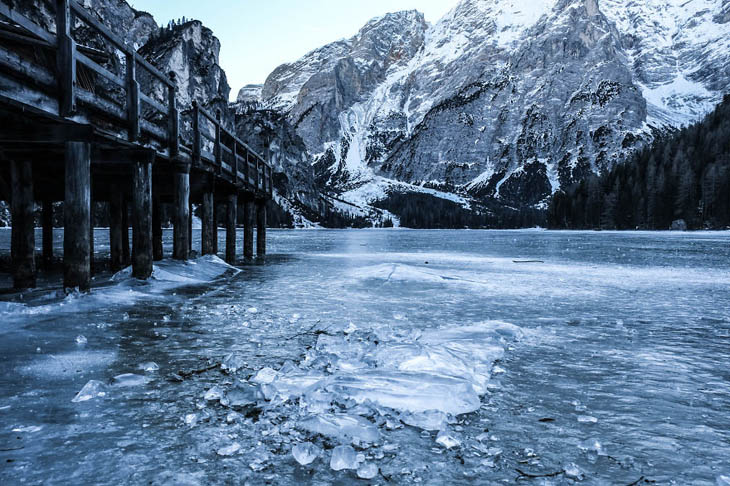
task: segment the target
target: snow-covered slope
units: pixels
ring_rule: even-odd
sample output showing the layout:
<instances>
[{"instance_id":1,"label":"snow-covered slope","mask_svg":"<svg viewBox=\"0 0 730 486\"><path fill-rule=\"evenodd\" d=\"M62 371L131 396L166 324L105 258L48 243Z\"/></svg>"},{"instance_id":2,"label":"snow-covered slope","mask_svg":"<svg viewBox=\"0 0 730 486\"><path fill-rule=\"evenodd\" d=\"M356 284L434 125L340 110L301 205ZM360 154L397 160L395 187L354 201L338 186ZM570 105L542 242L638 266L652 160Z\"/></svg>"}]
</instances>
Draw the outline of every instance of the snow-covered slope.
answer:
<instances>
[{"instance_id":1,"label":"snow-covered slope","mask_svg":"<svg viewBox=\"0 0 730 486\"><path fill-rule=\"evenodd\" d=\"M496 197L516 206L539 206L552 191L582 178L586 173L610 167L660 131L695 121L713 107L730 87L730 1L716 0L463 0L436 24L428 27L417 12L402 12L373 20L352 39L335 42L273 72L262 89L262 103L285 114L314 156L320 181L345 196L362 185L390 179L411 184L428 183L480 197Z\"/></svg>"}]
</instances>

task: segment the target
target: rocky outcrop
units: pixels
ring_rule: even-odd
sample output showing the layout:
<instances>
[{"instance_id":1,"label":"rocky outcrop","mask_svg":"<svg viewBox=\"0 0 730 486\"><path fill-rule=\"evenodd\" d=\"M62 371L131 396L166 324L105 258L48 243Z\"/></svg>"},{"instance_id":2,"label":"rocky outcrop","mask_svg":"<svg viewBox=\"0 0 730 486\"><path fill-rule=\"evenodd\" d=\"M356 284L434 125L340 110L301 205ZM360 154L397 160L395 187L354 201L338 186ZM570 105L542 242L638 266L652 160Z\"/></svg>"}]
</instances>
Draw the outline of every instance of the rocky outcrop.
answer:
<instances>
[{"instance_id":1,"label":"rocky outcrop","mask_svg":"<svg viewBox=\"0 0 730 486\"><path fill-rule=\"evenodd\" d=\"M220 41L214 36L212 31L203 25L200 21L195 20L161 29L155 33L138 52L164 73L174 73L178 89L178 105L187 110L195 100L214 115L219 109L224 120L231 127L233 123L233 114L229 112L228 102L230 91L225 72L219 65ZM158 96L164 96L161 91Z\"/></svg>"}]
</instances>

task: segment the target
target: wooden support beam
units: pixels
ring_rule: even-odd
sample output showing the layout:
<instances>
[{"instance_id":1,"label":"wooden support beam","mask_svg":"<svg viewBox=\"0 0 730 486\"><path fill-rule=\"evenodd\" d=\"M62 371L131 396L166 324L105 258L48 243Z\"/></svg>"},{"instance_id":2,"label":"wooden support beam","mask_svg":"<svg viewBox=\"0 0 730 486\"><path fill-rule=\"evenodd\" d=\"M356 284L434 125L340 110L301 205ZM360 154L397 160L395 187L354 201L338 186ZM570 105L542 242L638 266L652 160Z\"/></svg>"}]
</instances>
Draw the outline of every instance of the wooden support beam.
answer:
<instances>
[{"instance_id":1,"label":"wooden support beam","mask_svg":"<svg viewBox=\"0 0 730 486\"><path fill-rule=\"evenodd\" d=\"M110 254L111 256L110 269L113 273L120 271L124 266L123 243L123 209L126 209L123 202L123 195L118 186L113 185L111 190L109 203L110 221Z\"/></svg>"},{"instance_id":2,"label":"wooden support beam","mask_svg":"<svg viewBox=\"0 0 730 486\"><path fill-rule=\"evenodd\" d=\"M95 245L94 230L95 226L94 221L94 213L93 190L93 186L90 190L91 197L90 201L89 236L89 262L90 276L93 277L95 269L95 260L94 256Z\"/></svg>"},{"instance_id":3,"label":"wooden support beam","mask_svg":"<svg viewBox=\"0 0 730 486\"><path fill-rule=\"evenodd\" d=\"M190 199L189 206L189 210L188 233L188 244L189 242L188 255L192 254L193 250L193 221L194 209L192 199ZM188 178L188 184L189 182L189 176Z\"/></svg>"},{"instance_id":4,"label":"wooden support beam","mask_svg":"<svg viewBox=\"0 0 730 486\"><path fill-rule=\"evenodd\" d=\"M257 256L262 257L266 255L266 229L267 223L266 204L266 200L259 200L256 202L257 222L257 244L256 248L257 252Z\"/></svg>"},{"instance_id":5,"label":"wooden support beam","mask_svg":"<svg viewBox=\"0 0 730 486\"><path fill-rule=\"evenodd\" d=\"M244 259L252 259L254 256L254 227L255 223L254 208L254 203L252 200L246 199L243 204L244 230Z\"/></svg>"},{"instance_id":6,"label":"wooden support beam","mask_svg":"<svg viewBox=\"0 0 730 486\"><path fill-rule=\"evenodd\" d=\"M213 239L213 254L218 254L219 250L219 244L218 240L219 232L219 223L220 207L219 200L215 198L215 194L214 193L213 206L213 226L214 230Z\"/></svg>"},{"instance_id":7,"label":"wooden support beam","mask_svg":"<svg viewBox=\"0 0 730 486\"><path fill-rule=\"evenodd\" d=\"M129 266L131 262L130 248L129 231L130 226L129 221L129 204L127 200L123 198L122 207L122 224L121 228L122 238L122 255L123 267Z\"/></svg>"},{"instance_id":8,"label":"wooden support beam","mask_svg":"<svg viewBox=\"0 0 730 486\"><path fill-rule=\"evenodd\" d=\"M168 89L168 127L169 149L169 154L170 158L178 157L179 151L179 111L177 107L176 80L176 75L174 71L169 73L170 81L172 85Z\"/></svg>"},{"instance_id":9,"label":"wooden support beam","mask_svg":"<svg viewBox=\"0 0 730 486\"><path fill-rule=\"evenodd\" d=\"M42 259L44 268L48 270L51 266L53 261L53 200L45 199L42 204Z\"/></svg>"},{"instance_id":10,"label":"wooden support beam","mask_svg":"<svg viewBox=\"0 0 730 486\"><path fill-rule=\"evenodd\" d=\"M136 77L136 58L133 51L126 53L126 81L127 103L128 133L128 139L133 142L139 139L140 135L140 85Z\"/></svg>"},{"instance_id":11,"label":"wooden support beam","mask_svg":"<svg viewBox=\"0 0 730 486\"><path fill-rule=\"evenodd\" d=\"M13 280L15 289L27 289L36 287L34 208L33 178L32 163L27 161L11 161L11 179L12 193L11 214L12 222L11 245Z\"/></svg>"},{"instance_id":12,"label":"wooden support beam","mask_svg":"<svg viewBox=\"0 0 730 486\"><path fill-rule=\"evenodd\" d=\"M217 230L214 218L214 197L212 191L208 190L203 195L202 213L201 216L202 221L201 250L203 255L208 255L215 254L214 240L217 238Z\"/></svg>"},{"instance_id":13,"label":"wooden support beam","mask_svg":"<svg viewBox=\"0 0 730 486\"><path fill-rule=\"evenodd\" d=\"M133 174L132 194L133 224L133 277L142 280L146 280L152 275L153 267L152 217L152 163L145 161L134 163L132 170Z\"/></svg>"},{"instance_id":14,"label":"wooden support beam","mask_svg":"<svg viewBox=\"0 0 730 486\"><path fill-rule=\"evenodd\" d=\"M162 209L159 192L153 195L152 222L153 254L154 261L160 261L164 258L163 243L162 218Z\"/></svg>"},{"instance_id":15,"label":"wooden support beam","mask_svg":"<svg viewBox=\"0 0 730 486\"><path fill-rule=\"evenodd\" d=\"M236 263L236 248L237 226L237 217L238 197L235 193L229 195L227 200L226 223L226 262L232 265Z\"/></svg>"},{"instance_id":16,"label":"wooden support beam","mask_svg":"<svg viewBox=\"0 0 730 486\"><path fill-rule=\"evenodd\" d=\"M190 240L191 236L190 232L191 220L190 187L190 173L181 171L174 174L174 216L173 257L178 260L188 260L190 251Z\"/></svg>"},{"instance_id":17,"label":"wooden support beam","mask_svg":"<svg viewBox=\"0 0 730 486\"><path fill-rule=\"evenodd\" d=\"M91 148L89 143L83 142L66 142L65 147L65 188L64 211L64 288L78 288L82 291L88 291L90 287L90 256L91 196L90 192L91 186L90 170Z\"/></svg>"},{"instance_id":18,"label":"wooden support beam","mask_svg":"<svg viewBox=\"0 0 730 486\"><path fill-rule=\"evenodd\" d=\"M70 0L56 0L56 18L57 40L58 47L57 55L60 102L59 107L59 115L62 117L67 117L76 113L76 44L71 35L71 21Z\"/></svg>"}]
</instances>

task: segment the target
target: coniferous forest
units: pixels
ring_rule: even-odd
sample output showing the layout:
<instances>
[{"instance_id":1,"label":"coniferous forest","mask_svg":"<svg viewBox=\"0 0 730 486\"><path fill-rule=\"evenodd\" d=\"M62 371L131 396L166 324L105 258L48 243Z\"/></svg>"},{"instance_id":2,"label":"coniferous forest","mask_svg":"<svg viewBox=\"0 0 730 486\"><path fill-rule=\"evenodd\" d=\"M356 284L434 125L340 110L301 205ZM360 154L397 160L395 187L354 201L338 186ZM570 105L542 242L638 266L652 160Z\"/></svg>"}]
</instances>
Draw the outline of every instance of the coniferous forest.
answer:
<instances>
[{"instance_id":1,"label":"coniferous forest","mask_svg":"<svg viewBox=\"0 0 730 486\"><path fill-rule=\"evenodd\" d=\"M640 229L663 230L672 228L686 229L722 229L730 226L730 94L719 106L701 122L659 138L650 146L644 149L625 162L602 174L589 177L582 182L555 194L549 208L548 221L550 227L561 229Z\"/></svg>"}]
</instances>

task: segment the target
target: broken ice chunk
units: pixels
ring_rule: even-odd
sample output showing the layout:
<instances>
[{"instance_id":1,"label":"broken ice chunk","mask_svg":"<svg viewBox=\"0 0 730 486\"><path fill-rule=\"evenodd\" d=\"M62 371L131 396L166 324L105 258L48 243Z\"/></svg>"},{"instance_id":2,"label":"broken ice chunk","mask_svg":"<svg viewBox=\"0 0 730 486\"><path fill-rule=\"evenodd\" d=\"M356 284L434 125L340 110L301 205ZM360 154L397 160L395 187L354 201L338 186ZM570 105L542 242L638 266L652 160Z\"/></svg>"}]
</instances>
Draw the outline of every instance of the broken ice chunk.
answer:
<instances>
[{"instance_id":1,"label":"broken ice chunk","mask_svg":"<svg viewBox=\"0 0 730 486\"><path fill-rule=\"evenodd\" d=\"M239 370L245 368L247 364L244 359L241 355L233 354L229 354L223 361L221 364L221 368L226 371L233 373L235 373Z\"/></svg>"},{"instance_id":2,"label":"broken ice chunk","mask_svg":"<svg viewBox=\"0 0 730 486\"><path fill-rule=\"evenodd\" d=\"M350 445L341 445L334 448L332 454L330 464L331 469L338 471L349 469L357 469L357 455L355 450Z\"/></svg>"},{"instance_id":3,"label":"broken ice chunk","mask_svg":"<svg viewBox=\"0 0 730 486\"><path fill-rule=\"evenodd\" d=\"M222 448L217 451L217 454L221 456L231 456L238 452L241 448L240 444L236 442L235 442L229 446L225 447Z\"/></svg>"},{"instance_id":4,"label":"broken ice chunk","mask_svg":"<svg viewBox=\"0 0 730 486\"><path fill-rule=\"evenodd\" d=\"M436 439L436 443L448 449L460 446L461 444L460 440L457 439L454 435L447 431L442 430L438 435Z\"/></svg>"},{"instance_id":5,"label":"broken ice chunk","mask_svg":"<svg viewBox=\"0 0 730 486\"><path fill-rule=\"evenodd\" d=\"M90 380L77 394L72 401L76 403L81 402L87 401L98 397L102 397L106 395L106 387L102 382L95 380Z\"/></svg>"},{"instance_id":6,"label":"broken ice chunk","mask_svg":"<svg viewBox=\"0 0 730 486\"><path fill-rule=\"evenodd\" d=\"M194 413L190 413L192 414L188 414L183 417L183 420L185 424L191 427L195 426L198 420L198 415Z\"/></svg>"},{"instance_id":7,"label":"broken ice chunk","mask_svg":"<svg viewBox=\"0 0 730 486\"><path fill-rule=\"evenodd\" d=\"M138 386L146 384L149 380L145 376L129 373L118 375L112 379L112 385L120 387L127 387Z\"/></svg>"},{"instance_id":8,"label":"broken ice chunk","mask_svg":"<svg viewBox=\"0 0 730 486\"><path fill-rule=\"evenodd\" d=\"M721 475L716 478L716 486L730 486L730 475Z\"/></svg>"},{"instance_id":9,"label":"broken ice chunk","mask_svg":"<svg viewBox=\"0 0 730 486\"><path fill-rule=\"evenodd\" d=\"M580 415L577 419L579 423L589 423L594 424L598 422L598 420L596 417L584 415Z\"/></svg>"},{"instance_id":10,"label":"broken ice chunk","mask_svg":"<svg viewBox=\"0 0 730 486\"><path fill-rule=\"evenodd\" d=\"M157 363L153 362L147 362L139 365L140 369L146 372L153 372L158 371L160 367Z\"/></svg>"},{"instance_id":11,"label":"broken ice chunk","mask_svg":"<svg viewBox=\"0 0 730 486\"><path fill-rule=\"evenodd\" d=\"M251 307L247 309L248 314L249 313L254 314L258 313L258 309L254 307Z\"/></svg>"},{"instance_id":12,"label":"broken ice chunk","mask_svg":"<svg viewBox=\"0 0 730 486\"><path fill-rule=\"evenodd\" d=\"M377 475L379 471L378 466L372 463L363 463L357 470L357 474L359 478L364 479L372 479Z\"/></svg>"},{"instance_id":13,"label":"broken ice chunk","mask_svg":"<svg viewBox=\"0 0 730 486\"><path fill-rule=\"evenodd\" d=\"M361 417L342 415L325 414L323 415L315 416L303 421L300 426L309 432L342 439L348 439L355 443L372 443L378 441L379 437L379 432L377 428L367 420Z\"/></svg>"},{"instance_id":14,"label":"broken ice chunk","mask_svg":"<svg viewBox=\"0 0 730 486\"><path fill-rule=\"evenodd\" d=\"M570 479L581 480L585 477L581 469L575 463L571 463L566 465L564 471L565 476Z\"/></svg>"},{"instance_id":15,"label":"broken ice chunk","mask_svg":"<svg viewBox=\"0 0 730 486\"><path fill-rule=\"evenodd\" d=\"M425 430L430 431L435 431L444 430L448 424L448 415L438 410L426 410L428 411L401 414L400 418L405 424Z\"/></svg>"},{"instance_id":16,"label":"broken ice chunk","mask_svg":"<svg viewBox=\"0 0 730 486\"><path fill-rule=\"evenodd\" d=\"M87 344L88 341L86 337L82 335L78 335L75 340L76 342L79 346L83 346Z\"/></svg>"},{"instance_id":17,"label":"broken ice chunk","mask_svg":"<svg viewBox=\"0 0 730 486\"><path fill-rule=\"evenodd\" d=\"M258 371L249 381L253 383L262 384L271 384L276 378L277 372L271 368L266 367Z\"/></svg>"},{"instance_id":18,"label":"broken ice chunk","mask_svg":"<svg viewBox=\"0 0 730 486\"><path fill-rule=\"evenodd\" d=\"M223 390L217 385L208 390L204 395L204 399L207 401L213 401L222 399L224 394Z\"/></svg>"},{"instance_id":19,"label":"broken ice chunk","mask_svg":"<svg viewBox=\"0 0 730 486\"><path fill-rule=\"evenodd\" d=\"M292 448L292 454L296 461L301 465L305 466L311 464L319 455L320 451L315 445L310 442L298 444Z\"/></svg>"}]
</instances>

